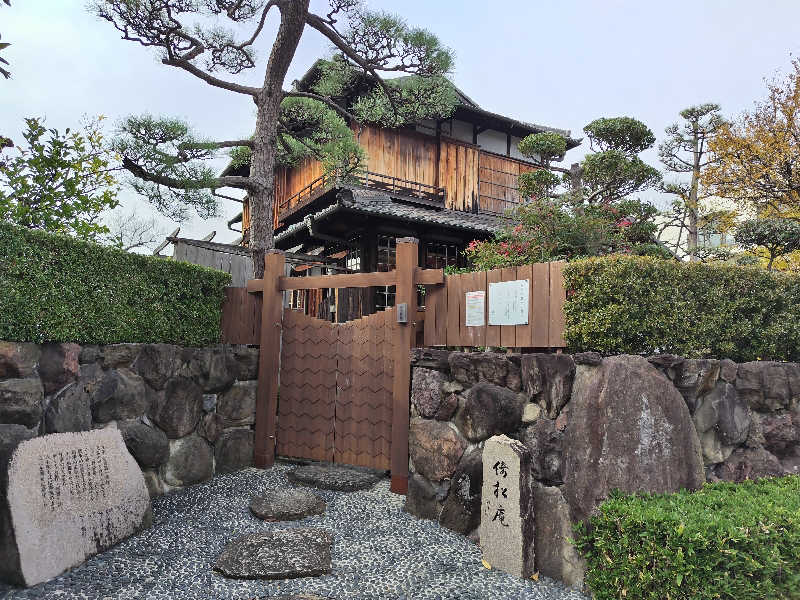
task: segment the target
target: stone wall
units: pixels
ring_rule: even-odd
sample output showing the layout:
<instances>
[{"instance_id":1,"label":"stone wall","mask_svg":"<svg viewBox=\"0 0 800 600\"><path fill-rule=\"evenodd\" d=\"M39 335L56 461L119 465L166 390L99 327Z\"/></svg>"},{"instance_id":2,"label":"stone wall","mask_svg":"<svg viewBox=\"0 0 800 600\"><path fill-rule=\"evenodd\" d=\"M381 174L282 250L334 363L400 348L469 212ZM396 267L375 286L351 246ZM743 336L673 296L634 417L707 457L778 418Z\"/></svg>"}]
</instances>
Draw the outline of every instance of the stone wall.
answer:
<instances>
[{"instance_id":1,"label":"stone wall","mask_svg":"<svg viewBox=\"0 0 800 600\"><path fill-rule=\"evenodd\" d=\"M115 426L120 429L129 451L142 468L151 497L211 478L213 474L233 471L252 464L258 349L244 346L219 345L205 348L187 348L163 344L118 344L102 346L83 346L67 343L37 345L30 343L0 342L0 463L7 462L14 448L22 440L50 433L82 431Z\"/></svg>"},{"instance_id":2,"label":"stone wall","mask_svg":"<svg viewBox=\"0 0 800 600\"><path fill-rule=\"evenodd\" d=\"M492 435L504 434L522 441L532 453L532 469L535 480L535 540L536 568L541 574L581 587L584 565L569 541L573 524L589 516L611 490L667 492L700 487L704 481L739 480L800 472L800 365L769 362L734 363L729 360L692 360L666 355L647 358L626 355L604 358L595 353L502 355L494 353L462 353L418 348L412 355L413 368L410 437L410 476L406 510L420 517L437 520L444 526L477 540L482 479L481 445Z\"/></svg>"}]
</instances>

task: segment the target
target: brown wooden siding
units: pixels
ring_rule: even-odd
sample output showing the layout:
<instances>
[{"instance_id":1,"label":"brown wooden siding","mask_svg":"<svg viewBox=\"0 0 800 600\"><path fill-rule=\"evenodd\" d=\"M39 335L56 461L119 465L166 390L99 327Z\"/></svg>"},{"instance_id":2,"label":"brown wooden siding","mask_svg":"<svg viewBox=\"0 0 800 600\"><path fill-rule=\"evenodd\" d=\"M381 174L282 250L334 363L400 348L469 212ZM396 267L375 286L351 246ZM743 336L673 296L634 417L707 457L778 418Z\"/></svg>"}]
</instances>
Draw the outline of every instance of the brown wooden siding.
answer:
<instances>
[{"instance_id":1,"label":"brown wooden siding","mask_svg":"<svg viewBox=\"0 0 800 600\"><path fill-rule=\"evenodd\" d=\"M446 208L464 211L472 211L477 198L478 186L478 179L477 181L479 156L478 147L442 137L441 144L439 166L439 186L446 188Z\"/></svg>"},{"instance_id":2,"label":"brown wooden siding","mask_svg":"<svg viewBox=\"0 0 800 600\"><path fill-rule=\"evenodd\" d=\"M533 171L535 167L520 160L487 152L481 150L479 160L479 177L480 207L482 211L500 214L504 213L507 209L513 209L521 200L517 182L518 176L522 173Z\"/></svg>"},{"instance_id":3,"label":"brown wooden siding","mask_svg":"<svg viewBox=\"0 0 800 600\"><path fill-rule=\"evenodd\" d=\"M487 212L501 214L521 201L516 180L520 173L532 171L535 167L518 159L480 150L478 146L445 137L440 138L440 144L435 137L411 131L386 129L367 126L353 131L366 153L366 167L368 171L446 189L446 207L454 210ZM287 201L323 174L322 163L309 158L293 169L278 168L275 175L275 227L279 226L278 215L293 207ZM249 229L249 213L246 208L243 217L243 229Z\"/></svg>"},{"instance_id":4,"label":"brown wooden siding","mask_svg":"<svg viewBox=\"0 0 800 600\"><path fill-rule=\"evenodd\" d=\"M415 132L371 127L365 127L359 132L355 130L359 143L366 151L366 167L369 171L429 185L436 185L437 171L436 167L437 147L436 138Z\"/></svg>"},{"instance_id":5,"label":"brown wooden siding","mask_svg":"<svg viewBox=\"0 0 800 600\"><path fill-rule=\"evenodd\" d=\"M274 211L275 227L279 225L278 216L293 207L287 201L323 174L324 170L321 162L307 157L298 166L290 169L281 167L276 169L274 185L275 195Z\"/></svg>"}]
</instances>

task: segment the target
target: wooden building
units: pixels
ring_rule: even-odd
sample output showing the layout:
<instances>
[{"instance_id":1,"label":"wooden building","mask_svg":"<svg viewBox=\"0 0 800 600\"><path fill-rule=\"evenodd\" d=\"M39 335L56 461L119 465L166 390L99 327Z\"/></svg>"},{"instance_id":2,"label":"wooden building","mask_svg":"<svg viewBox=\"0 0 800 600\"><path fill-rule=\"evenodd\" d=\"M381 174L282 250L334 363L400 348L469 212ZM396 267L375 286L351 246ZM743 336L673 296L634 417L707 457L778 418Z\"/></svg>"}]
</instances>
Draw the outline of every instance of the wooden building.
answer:
<instances>
[{"instance_id":1,"label":"wooden building","mask_svg":"<svg viewBox=\"0 0 800 600\"><path fill-rule=\"evenodd\" d=\"M327 176L319 162L308 158L294 168L279 168L276 173L274 222L276 247L296 253L319 256L320 262L295 263L292 275L326 274L334 258L339 269L368 272L394 269L394 238L412 236L420 240L419 266L434 268L463 265L463 249L471 240L488 238L504 225L504 215L524 201L518 191L517 176L536 168L518 152L518 141L532 133L552 130L568 138L568 150L578 145L568 131L532 124L486 111L457 89L459 101L451 119L421 122L410 128L392 129L353 125L354 134L367 155L364 169L346 182ZM312 315L342 321L372 313L394 304L394 290L390 287L365 290L325 290L295 293L290 302L292 307ZM245 245L248 237L249 213L245 202L244 211L229 222L229 228L240 224ZM224 174L249 175L249 166L227 169Z\"/></svg>"}]
</instances>

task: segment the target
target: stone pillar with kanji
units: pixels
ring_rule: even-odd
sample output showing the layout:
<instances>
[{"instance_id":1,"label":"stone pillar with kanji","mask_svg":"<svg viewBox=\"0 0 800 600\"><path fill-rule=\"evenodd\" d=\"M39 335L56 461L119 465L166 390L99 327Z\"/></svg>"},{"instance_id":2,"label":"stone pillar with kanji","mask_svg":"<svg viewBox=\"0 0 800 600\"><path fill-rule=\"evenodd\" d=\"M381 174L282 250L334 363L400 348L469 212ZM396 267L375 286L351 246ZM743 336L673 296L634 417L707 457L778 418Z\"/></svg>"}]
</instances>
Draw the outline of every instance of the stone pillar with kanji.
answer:
<instances>
[{"instance_id":1,"label":"stone pillar with kanji","mask_svg":"<svg viewBox=\"0 0 800 600\"><path fill-rule=\"evenodd\" d=\"M483 560L492 567L523 578L530 578L534 573L534 481L532 473L530 452L522 443L503 435L488 438L483 449L483 477L480 538Z\"/></svg>"}]
</instances>

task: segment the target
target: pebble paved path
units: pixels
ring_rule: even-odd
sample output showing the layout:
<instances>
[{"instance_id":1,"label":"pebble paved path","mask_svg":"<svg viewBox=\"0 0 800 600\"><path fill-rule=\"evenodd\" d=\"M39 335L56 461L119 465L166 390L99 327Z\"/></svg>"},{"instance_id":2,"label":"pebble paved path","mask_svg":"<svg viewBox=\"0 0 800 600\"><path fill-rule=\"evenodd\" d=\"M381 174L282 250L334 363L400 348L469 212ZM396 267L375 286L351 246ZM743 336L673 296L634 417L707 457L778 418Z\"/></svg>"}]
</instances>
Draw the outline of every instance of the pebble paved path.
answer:
<instances>
[{"instance_id":1,"label":"pebble paved path","mask_svg":"<svg viewBox=\"0 0 800 600\"><path fill-rule=\"evenodd\" d=\"M47 583L26 590L0 585L1 600L43 599L202 600L263 598L304 593L338 599L589 600L585 596L543 577L539 582L525 581L482 567L479 548L464 538L438 526L434 521L420 520L402 511L403 497L390 493L388 480L382 480L371 489L349 493L318 490L327 503L326 513L293 522L269 523L252 516L248 507L251 496L281 487L291 487L285 474L291 467L279 464L267 471L251 469L217 477L207 482L154 500L154 527L87 561L83 565ZM230 580L213 571L211 567L227 542L245 533L261 532L278 527L322 527L333 533L333 573L328 576L277 581Z\"/></svg>"}]
</instances>

